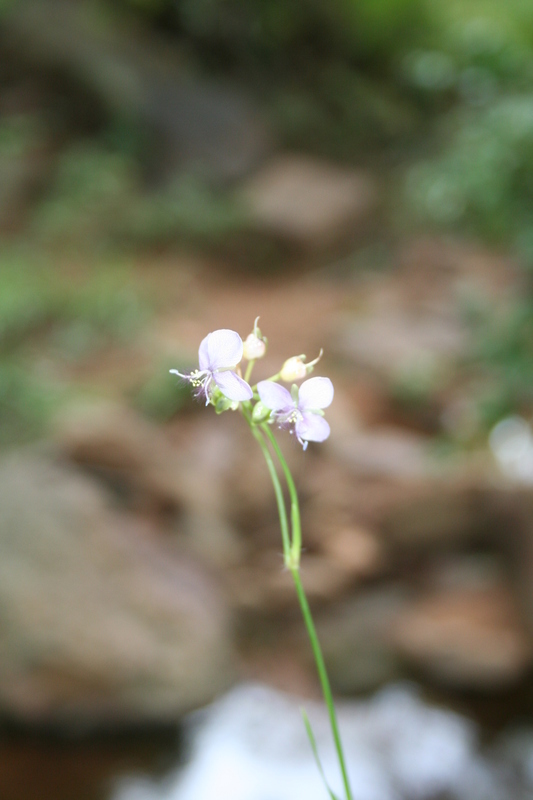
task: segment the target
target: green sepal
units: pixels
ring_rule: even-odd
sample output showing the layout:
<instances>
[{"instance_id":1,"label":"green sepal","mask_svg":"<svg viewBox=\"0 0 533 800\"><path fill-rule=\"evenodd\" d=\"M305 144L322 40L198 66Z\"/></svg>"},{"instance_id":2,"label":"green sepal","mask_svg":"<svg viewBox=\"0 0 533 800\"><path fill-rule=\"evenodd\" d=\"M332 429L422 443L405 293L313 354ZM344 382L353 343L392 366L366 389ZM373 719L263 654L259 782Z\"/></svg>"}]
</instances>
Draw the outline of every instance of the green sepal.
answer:
<instances>
[{"instance_id":1,"label":"green sepal","mask_svg":"<svg viewBox=\"0 0 533 800\"><path fill-rule=\"evenodd\" d=\"M259 400L255 405L252 412L252 422L255 424L259 424L266 421L269 418L271 411Z\"/></svg>"},{"instance_id":2,"label":"green sepal","mask_svg":"<svg viewBox=\"0 0 533 800\"><path fill-rule=\"evenodd\" d=\"M214 407L217 414L220 414L226 411L231 410L236 410L238 407L238 403L228 398L220 392L221 391L216 387L211 398L211 403Z\"/></svg>"}]
</instances>

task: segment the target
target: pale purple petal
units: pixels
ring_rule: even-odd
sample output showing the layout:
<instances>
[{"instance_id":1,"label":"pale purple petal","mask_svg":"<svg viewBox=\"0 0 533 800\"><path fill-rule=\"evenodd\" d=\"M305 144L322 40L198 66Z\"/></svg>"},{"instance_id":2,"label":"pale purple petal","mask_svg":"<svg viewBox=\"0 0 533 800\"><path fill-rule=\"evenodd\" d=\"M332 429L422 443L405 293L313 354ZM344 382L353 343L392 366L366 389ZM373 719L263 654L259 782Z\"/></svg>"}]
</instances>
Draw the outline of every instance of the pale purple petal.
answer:
<instances>
[{"instance_id":1,"label":"pale purple petal","mask_svg":"<svg viewBox=\"0 0 533 800\"><path fill-rule=\"evenodd\" d=\"M304 441L310 441L321 442L328 438L330 434L330 427L326 420L320 415L305 412L302 419L298 420L295 425L295 432L298 438Z\"/></svg>"},{"instance_id":2,"label":"pale purple petal","mask_svg":"<svg viewBox=\"0 0 533 800\"><path fill-rule=\"evenodd\" d=\"M262 404L273 411L288 411L294 408L295 404L289 391L285 387L271 381L261 381L257 384L257 388Z\"/></svg>"},{"instance_id":3,"label":"pale purple petal","mask_svg":"<svg viewBox=\"0 0 533 800\"><path fill-rule=\"evenodd\" d=\"M213 371L224 368L235 367L239 364L243 356L243 343L241 338L237 332L226 329L221 329L211 333L207 337L207 350L209 365L207 368Z\"/></svg>"},{"instance_id":4,"label":"pale purple petal","mask_svg":"<svg viewBox=\"0 0 533 800\"><path fill-rule=\"evenodd\" d=\"M210 370L209 356L208 351L208 343L209 339L212 334L208 334L202 341L199 348L199 369L202 371L206 370Z\"/></svg>"},{"instance_id":5,"label":"pale purple petal","mask_svg":"<svg viewBox=\"0 0 533 800\"><path fill-rule=\"evenodd\" d=\"M331 404L334 394L333 384L329 378L321 377L314 377L303 382L300 387L299 392L299 401L298 406L302 411L308 409L322 409L327 407Z\"/></svg>"},{"instance_id":6,"label":"pale purple petal","mask_svg":"<svg viewBox=\"0 0 533 800\"><path fill-rule=\"evenodd\" d=\"M249 385L240 377L235 372L227 371L217 372L213 374L213 379L223 394L229 399L235 401L243 401L252 399L253 393Z\"/></svg>"}]
</instances>

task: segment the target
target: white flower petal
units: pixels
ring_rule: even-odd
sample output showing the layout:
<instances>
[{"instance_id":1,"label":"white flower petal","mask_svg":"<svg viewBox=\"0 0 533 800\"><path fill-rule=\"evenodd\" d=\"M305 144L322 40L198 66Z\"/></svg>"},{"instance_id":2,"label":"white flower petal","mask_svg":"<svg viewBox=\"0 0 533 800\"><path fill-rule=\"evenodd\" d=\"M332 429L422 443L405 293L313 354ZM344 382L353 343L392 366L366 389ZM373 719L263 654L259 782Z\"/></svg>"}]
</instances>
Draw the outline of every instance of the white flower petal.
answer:
<instances>
[{"instance_id":1,"label":"white flower petal","mask_svg":"<svg viewBox=\"0 0 533 800\"><path fill-rule=\"evenodd\" d=\"M221 329L211 333L206 337L207 341L207 351L209 362L208 368L212 371L225 368L236 367L242 359L243 353L243 343L241 338L237 332L226 329Z\"/></svg>"},{"instance_id":2,"label":"white flower petal","mask_svg":"<svg viewBox=\"0 0 533 800\"><path fill-rule=\"evenodd\" d=\"M240 377L234 372L230 371L214 372L213 379L223 394L232 401L243 401L252 399L253 393L249 385Z\"/></svg>"},{"instance_id":3,"label":"white flower petal","mask_svg":"<svg viewBox=\"0 0 533 800\"><path fill-rule=\"evenodd\" d=\"M257 388L262 404L271 410L278 411L290 410L294 408L295 404L289 391L281 385L271 381L262 381L257 384Z\"/></svg>"},{"instance_id":4,"label":"white flower petal","mask_svg":"<svg viewBox=\"0 0 533 800\"><path fill-rule=\"evenodd\" d=\"M199 369L202 371L206 370L210 370L210 364L208 350L208 345L209 337L213 334L208 334L202 341L199 348Z\"/></svg>"},{"instance_id":5,"label":"white flower petal","mask_svg":"<svg viewBox=\"0 0 533 800\"><path fill-rule=\"evenodd\" d=\"M314 377L303 382L300 387L299 392L299 399L298 406L302 411L308 409L322 409L328 407L332 402L334 394L333 384L329 378L321 377Z\"/></svg>"},{"instance_id":6,"label":"white flower petal","mask_svg":"<svg viewBox=\"0 0 533 800\"><path fill-rule=\"evenodd\" d=\"M330 426L322 416L310 413L304 413L303 418L298 420L295 425L295 432L298 438L304 441L322 442L328 438L330 434Z\"/></svg>"}]
</instances>

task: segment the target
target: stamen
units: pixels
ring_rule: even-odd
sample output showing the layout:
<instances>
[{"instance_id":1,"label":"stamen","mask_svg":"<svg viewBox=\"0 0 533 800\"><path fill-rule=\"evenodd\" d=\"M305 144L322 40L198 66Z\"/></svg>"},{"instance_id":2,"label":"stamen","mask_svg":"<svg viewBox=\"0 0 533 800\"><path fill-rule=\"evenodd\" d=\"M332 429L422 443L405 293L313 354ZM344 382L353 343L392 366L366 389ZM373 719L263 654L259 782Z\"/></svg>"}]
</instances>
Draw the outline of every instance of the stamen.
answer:
<instances>
[{"instance_id":1,"label":"stamen","mask_svg":"<svg viewBox=\"0 0 533 800\"><path fill-rule=\"evenodd\" d=\"M301 419L303 419L303 416L299 410L300 409L295 408L283 414L275 414L274 412L274 417L279 425L280 429L290 429L290 433L292 433L296 423Z\"/></svg>"}]
</instances>

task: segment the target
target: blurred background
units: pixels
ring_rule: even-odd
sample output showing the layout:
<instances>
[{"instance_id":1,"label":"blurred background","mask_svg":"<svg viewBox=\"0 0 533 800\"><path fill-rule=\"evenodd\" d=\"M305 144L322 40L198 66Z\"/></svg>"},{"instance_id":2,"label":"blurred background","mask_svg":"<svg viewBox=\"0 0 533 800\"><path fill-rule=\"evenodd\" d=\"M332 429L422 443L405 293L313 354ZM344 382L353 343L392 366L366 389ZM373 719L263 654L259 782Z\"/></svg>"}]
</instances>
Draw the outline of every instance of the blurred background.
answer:
<instances>
[{"instance_id":1,"label":"blurred background","mask_svg":"<svg viewBox=\"0 0 533 800\"><path fill-rule=\"evenodd\" d=\"M359 772L357 800L532 798L533 781L533 5L525 0L171 0L0 0L0 796L5 800L204 799L213 794L167 778L191 750L187 713L206 706L246 680L313 702L320 694L289 576L283 571L276 512L267 472L240 416L206 410L168 370L194 368L199 342L210 331L226 326L246 337L258 315L270 349L253 376L267 378L291 355L326 353L315 374L328 374L335 383L330 440L303 453L289 436L279 436L301 492L305 549L301 570L318 624L335 694L350 701L376 764L373 790ZM238 696L242 725L266 725L273 701L252 695L252 708L265 708L265 720L249 719ZM440 733L422 760L417 759L429 727ZM411 749L395 753L409 720ZM265 798L250 788L244 800Z\"/></svg>"}]
</instances>

